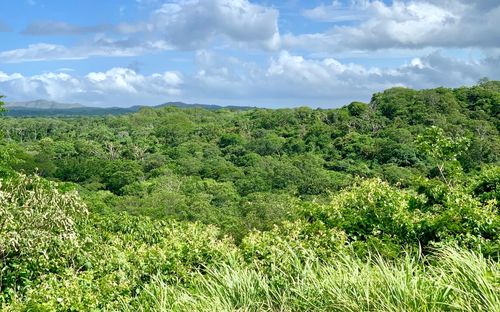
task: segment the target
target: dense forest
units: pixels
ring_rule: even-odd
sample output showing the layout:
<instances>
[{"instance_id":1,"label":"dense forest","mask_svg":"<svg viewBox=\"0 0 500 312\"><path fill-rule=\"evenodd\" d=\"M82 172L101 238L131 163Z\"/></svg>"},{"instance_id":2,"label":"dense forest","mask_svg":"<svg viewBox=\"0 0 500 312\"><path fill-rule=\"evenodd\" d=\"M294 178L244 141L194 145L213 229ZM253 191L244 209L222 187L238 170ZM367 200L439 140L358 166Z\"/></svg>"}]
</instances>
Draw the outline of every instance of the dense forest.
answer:
<instances>
[{"instance_id":1,"label":"dense forest","mask_svg":"<svg viewBox=\"0 0 500 312\"><path fill-rule=\"evenodd\" d=\"M439 311L500 311L500 81L484 81L472 87L415 90L396 87L374 95L369 103L354 102L339 109L255 109L243 110L163 107L141 108L138 112L116 116L0 118L0 308L7 311Z\"/></svg>"}]
</instances>

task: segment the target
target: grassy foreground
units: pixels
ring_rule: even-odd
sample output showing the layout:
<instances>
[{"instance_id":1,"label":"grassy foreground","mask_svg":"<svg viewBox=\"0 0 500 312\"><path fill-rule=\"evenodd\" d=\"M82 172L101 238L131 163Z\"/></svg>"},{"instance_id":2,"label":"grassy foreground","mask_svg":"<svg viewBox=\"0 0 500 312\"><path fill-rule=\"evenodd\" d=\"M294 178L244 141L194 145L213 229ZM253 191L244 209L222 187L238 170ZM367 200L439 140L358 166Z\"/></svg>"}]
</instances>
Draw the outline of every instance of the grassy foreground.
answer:
<instances>
[{"instance_id":1,"label":"grassy foreground","mask_svg":"<svg viewBox=\"0 0 500 312\"><path fill-rule=\"evenodd\" d=\"M211 269L205 274L199 274L187 285L182 286L162 281L159 276L147 288L134 307L124 306L125 311L134 311L138 308L142 311L395 311L500 311L500 268L499 264L472 252L453 248L447 248L437 252L430 260L408 256L396 262L387 262L378 257L374 257L369 261L349 256L340 256L335 260L327 264L321 264L312 258L305 261L294 261L297 259L283 259L283 263L294 263L287 271L277 267L269 269L257 266L225 265Z\"/></svg>"}]
</instances>

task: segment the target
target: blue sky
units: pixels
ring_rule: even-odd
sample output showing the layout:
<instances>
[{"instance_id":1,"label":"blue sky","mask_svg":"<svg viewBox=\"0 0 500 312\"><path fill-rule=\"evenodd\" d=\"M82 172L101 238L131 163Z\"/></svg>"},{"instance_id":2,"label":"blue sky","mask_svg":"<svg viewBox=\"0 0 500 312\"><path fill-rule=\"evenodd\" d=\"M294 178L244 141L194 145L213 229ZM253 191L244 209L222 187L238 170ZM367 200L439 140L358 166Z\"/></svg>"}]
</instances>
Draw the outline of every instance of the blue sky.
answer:
<instances>
[{"instance_id":1,"label":"blue sky","mask_svg":"<svg viewBox=\"0 0 500 312\"><path fill-rule=\"evenodd\" d=\"M369 101L371 94L393 86L404 86L413 88L452 87L474 84L480 78L500 79L500 2L496 0L438 0L386 1L354 0L337 1L263 0L99 0L1 0L0 5L0 93L6 95L8 101L44 99L98 106L154 105L169 101L231 105L251 105L269 107L288 107L305 105L315 107L337 107L355 100Z\"/></svg>"}]
</instances>

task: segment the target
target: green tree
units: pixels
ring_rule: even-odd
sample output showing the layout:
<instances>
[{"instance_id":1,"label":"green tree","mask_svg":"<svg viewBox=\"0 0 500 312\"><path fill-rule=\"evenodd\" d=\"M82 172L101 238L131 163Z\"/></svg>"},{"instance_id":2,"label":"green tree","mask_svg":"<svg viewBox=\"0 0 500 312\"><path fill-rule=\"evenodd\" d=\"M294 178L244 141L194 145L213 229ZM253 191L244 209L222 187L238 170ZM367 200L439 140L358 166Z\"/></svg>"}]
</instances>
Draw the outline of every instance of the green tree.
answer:
<instances>
[{"instance_id":1,"label":"green tree","mask_svg":"<svg viewBox=\"0 0 500 312\"><path fill-rule=\"evenodd\" d=\"M134 182L141 180L143 175L140 165L133 161L127 160L116 160L110 161L102 167L102 173L103 181L109 190L117 194L123 194L123 188L128 185Z\"/></svg>"},{"instance_id":2,"label":"green tree","mask_svg":"<svg viewBox=\"0 0 500 312\"><path fill-rule=\"evenodd\" d=\"M0 95L0 113L5 111L4 105L6 104L1 100L6 96Z\"/></svg>"},{"instance_id":3,"label":"green tree","mask_svg":"<svg viewBox=\"0 0 500 312\"><path fill-rule=\"evenodd\" d=\"M77 219L87 214L87 207L80 199L76 192L65 192L61 190L61 186L38 177L31 177L20 175L7 180L0 180L0 265L2 269L0 276L0 297L3 290L10 287L17 287L34 280L37 275L60 269L71 256L71 250L75 248L78 237L75 224Z\"/></svg>"},{"instance_id":4,"label":"green tree","mask_svg":"<svg viewBox=\"0 0 500 312\"><path fill-rule=\"evenodd\" d=\"M470 141L465 137L457 137L453 138L445 135L444 130L434 126L425 131L422 135L418 136L416 141L417 145L421 152L432 160L438 170L440 178L450 187L454 182L462 173L462 168L460 163L457 158L462 153L467 151Z\"/></svg>"},{"instance_id":5,"label":"green tree","mask_svg":"<svg viewBox=\"0 0 500 312\"><path fill-rule=\"evenodd\" d=\"M8 146L3 142L3 138L4 134L0 128L0 177L5 175L10 172L10 166L7 164L10 163L12 159L11 153L9 153L9 149L7 148ZM1 99L5 97L1 95L0 96L0 115L5 111L4 107L3 107L5 103Z\"/></svg>"}]
</instances>

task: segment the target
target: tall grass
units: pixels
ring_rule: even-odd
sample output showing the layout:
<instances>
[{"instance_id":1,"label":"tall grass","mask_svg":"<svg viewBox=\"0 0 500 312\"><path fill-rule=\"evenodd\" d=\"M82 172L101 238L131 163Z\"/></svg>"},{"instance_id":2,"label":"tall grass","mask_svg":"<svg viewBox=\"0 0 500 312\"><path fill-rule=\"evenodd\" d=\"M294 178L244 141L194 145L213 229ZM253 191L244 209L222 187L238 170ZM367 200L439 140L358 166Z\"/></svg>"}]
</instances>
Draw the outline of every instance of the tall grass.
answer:
<instances>
[{"instance_id":1,"label":"tall grass","mask_svg":"<svg viewBox=\"0 0 500 312\"><path fill-rule=\"evenodd\" d=\"M328 263L321 263L312 257L303 261L301 266L291 271L273 269L272 274L266 269L257 265L234 264L218 266L198 275L188 284L168 284L158 277L144 289L133 307L124 307L125 310L158 311L354 311L500 311L500 267L498 263L483 257L471 251L447 248L426 259L409 255L398 261L389 262L377 257L366 260L351 256L343 255Z\"/></svg>"}]
</instances>

